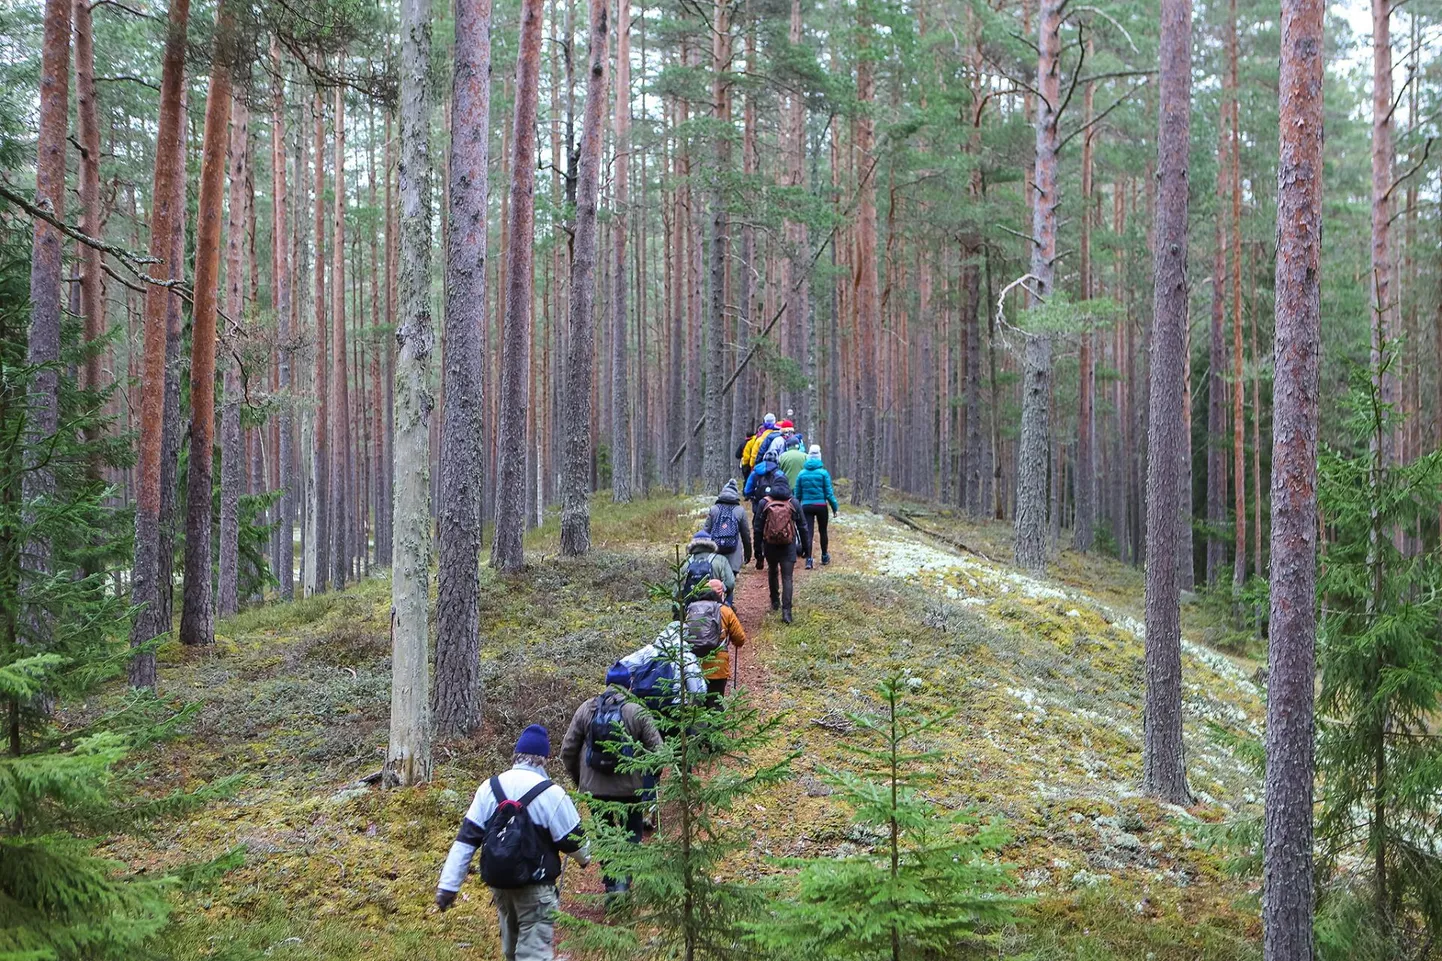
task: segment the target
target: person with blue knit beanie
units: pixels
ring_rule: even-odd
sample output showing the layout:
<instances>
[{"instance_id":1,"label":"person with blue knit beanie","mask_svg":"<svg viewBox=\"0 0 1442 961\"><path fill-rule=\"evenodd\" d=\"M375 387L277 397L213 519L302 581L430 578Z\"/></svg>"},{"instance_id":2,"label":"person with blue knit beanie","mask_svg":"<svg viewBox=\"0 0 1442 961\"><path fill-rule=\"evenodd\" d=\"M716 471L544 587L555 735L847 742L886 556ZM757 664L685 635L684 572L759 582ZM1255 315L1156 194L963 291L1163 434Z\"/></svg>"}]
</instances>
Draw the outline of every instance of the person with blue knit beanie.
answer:
<instances>
[{"instance_id":1,"label":"person with blue knit beanie","mask_svg":"<svg viewBox=\"0 0 1442 961\"><path fill-rule=\"evenodd\" d=\"M552 752L547 728L534 723L525 728L516 741L512 767L480 784L448 854L435 895L435 907L444 912L454 904L478 847L482 849L481 875L489 887L498 918L502 951L506 961L551 961L554 957L554 922L558 911L562 853L584 867L590 863L589 847L577 808L565 790L548 778L544 767Z\"/></svg>"}]
</instances>

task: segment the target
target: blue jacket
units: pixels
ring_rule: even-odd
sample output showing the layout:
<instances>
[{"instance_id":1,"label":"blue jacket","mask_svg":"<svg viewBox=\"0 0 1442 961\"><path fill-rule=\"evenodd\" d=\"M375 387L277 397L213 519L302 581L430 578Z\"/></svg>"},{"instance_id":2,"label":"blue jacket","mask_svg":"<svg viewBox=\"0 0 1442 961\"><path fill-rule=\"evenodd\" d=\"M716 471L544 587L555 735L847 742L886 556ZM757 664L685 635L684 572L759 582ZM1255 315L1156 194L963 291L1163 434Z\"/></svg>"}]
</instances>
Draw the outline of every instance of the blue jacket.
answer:
<instances>
[{"instance_id":1,"label":"blue jacket","mask_svg":"<svg viewBox=\"0 0 1442 961\"><path fill-rule=\"evenodd\" d=\"M833 511L840 510L835 496L831 477L820 458L811 457L806 462L795 483L795 496L803 505L829 504Z\"/></svg>"},{"instance_id":2,"label":"blue jacket","mask_svg":"<svg viewBox=\"0 0 1442 961\"><path fill-rule=\"evenodd\" d=\"M776 461L761 460L754 468L744 484L743 496L748 499L753 499L761 496L767 483L767 479L772 471L776 469Z\"/></svg>"}]
</instances>

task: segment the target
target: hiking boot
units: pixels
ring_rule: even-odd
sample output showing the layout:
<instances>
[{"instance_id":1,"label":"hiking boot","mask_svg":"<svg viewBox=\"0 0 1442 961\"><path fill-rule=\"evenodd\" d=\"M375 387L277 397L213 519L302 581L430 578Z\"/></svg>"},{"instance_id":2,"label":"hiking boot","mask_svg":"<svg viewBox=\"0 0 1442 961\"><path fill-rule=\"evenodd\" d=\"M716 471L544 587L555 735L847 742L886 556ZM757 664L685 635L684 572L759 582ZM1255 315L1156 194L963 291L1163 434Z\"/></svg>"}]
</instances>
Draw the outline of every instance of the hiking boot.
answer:
<instances>
[{"instance_id":1,"label":"hiking boot","mask_svg":"<svg viewBox=\"0 0 1442 961\"><path fill-rule=\"evenodd\" d=\"M779 600L771 600L771 611L775 612L781 609L781 606Z\"/></svg>"},{"instance_id":2,"label":"hiking boot","mask_svg":"<svg viewBox=\"0 0 1442 961\"><path fill-rule=\"evenodd\" d=\"M830 561L829 553L823 553L821 562L823 566L829 565Z\"/></svg>"},{"instance_id":3,"label":"hiking boot","mask_svg":"<svg viewBox=\"0 0 1442 961\"><path fill-rule=\"evenodd\" d=\"M792 611L789 608L782 611L782 621L786 624L791 624L793 621Z\"/></svg>"},{"instance_id":4,"label":"hiking boot","mask_svg":"<svg viewBox=\"0 0 1442 961\"><path fill-rule=\"evenodd\" d=\"M805 570L813 570L813 562L812 558L808 557L805 562Z\"/></svg>"}]
</instances>

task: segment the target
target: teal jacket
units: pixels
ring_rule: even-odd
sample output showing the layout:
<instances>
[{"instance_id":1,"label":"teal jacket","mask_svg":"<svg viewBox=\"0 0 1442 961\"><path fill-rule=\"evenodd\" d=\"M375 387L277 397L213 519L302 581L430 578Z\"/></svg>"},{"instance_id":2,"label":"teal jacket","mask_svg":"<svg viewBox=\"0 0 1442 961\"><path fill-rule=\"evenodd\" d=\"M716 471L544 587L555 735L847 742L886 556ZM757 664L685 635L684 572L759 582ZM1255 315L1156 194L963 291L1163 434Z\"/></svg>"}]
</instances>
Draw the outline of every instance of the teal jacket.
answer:
<instances>
[{"instance_id":1,"label":"teal jacket","mask_svg":"<svg viewBox=\"0 0 1442 961\"><path fill-rule=\"evenodd\" d=\"M795 484L795 496L803 505L828 504L834 512L839 509L829 472L824 466L821 459L813 457L807 460Z\"/></svg>"}]
</instances>

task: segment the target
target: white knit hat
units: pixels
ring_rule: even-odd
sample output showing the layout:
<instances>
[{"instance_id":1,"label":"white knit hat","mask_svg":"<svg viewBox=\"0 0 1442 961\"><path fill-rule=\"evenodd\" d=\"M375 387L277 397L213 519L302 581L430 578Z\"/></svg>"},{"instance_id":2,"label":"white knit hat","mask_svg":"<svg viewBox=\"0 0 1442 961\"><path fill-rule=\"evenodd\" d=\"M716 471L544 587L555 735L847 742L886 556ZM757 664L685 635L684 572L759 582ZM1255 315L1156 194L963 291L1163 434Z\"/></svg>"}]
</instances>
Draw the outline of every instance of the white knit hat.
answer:
<instances>
[{"instance_id":1,"label":"white knit hat","mask_svg":"<svg viewBox=\"0 0 1442 961\"><path fill-rule=\"evenodd\" d=\"M812 444L808 451L808 456L820 458L822 456L822 452L820 446L816 444Z\"/></svg>"}]
</instances>

